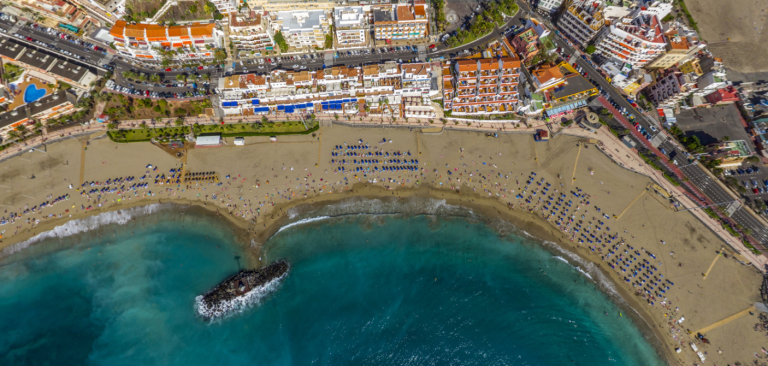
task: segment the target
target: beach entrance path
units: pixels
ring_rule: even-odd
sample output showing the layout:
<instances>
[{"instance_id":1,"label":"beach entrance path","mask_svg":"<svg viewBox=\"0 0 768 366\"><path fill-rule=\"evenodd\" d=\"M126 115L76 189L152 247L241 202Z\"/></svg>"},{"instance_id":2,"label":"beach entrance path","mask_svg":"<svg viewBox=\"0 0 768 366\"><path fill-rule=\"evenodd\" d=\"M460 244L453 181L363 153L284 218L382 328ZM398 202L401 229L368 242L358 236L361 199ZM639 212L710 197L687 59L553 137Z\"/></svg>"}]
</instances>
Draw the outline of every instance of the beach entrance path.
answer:
<instances>
[{"instance_id":1,"label":"beach entrance path","mask_svg":"<svg viewBox=\"0 0 768 366\"><path fill-rule=\"evenodd\" d=\"M581 150L582 145L580 142L578 145L578 150L576 158L574 165L573 171L571 184L573 185L576 179L575 176L579 158Z\"/></svg>"},{"instance_id":2,"label":"beach entrance path","mask_svg":"<svg viewBox=\"0 0 768 366\"><path fill-rule=\"evenodd\" d=\"M696 333L706 334L707 332L724 325L745 315L756 310L756 306L751 306L751 307L733 315L712 324L695 332Z\"/></svg>"},{"instance_id":3,"label":"beach entrance path","mask_svg":"<svg viewBox=\"0 0 768 366\"><path fill-rule=\"evenodd\" d=\"M706 272L703 276L703 280L706 280L710 272L714 266L717 260L721 257L723 252L723 248L722 247L713 261Z\"/></svg>"},{"instance_id":4,"label":"beach entrance path","mask_svg":"<svg viewBox=\"0 0 768 366\"><path fill-rule=\"evenodd\" d=\"M79 176L79 184L81 187L84 182L85 162L85 154L87 146L88 140L84 141L83 141L81 149L81 160Z\"/></svg>"},{"instance_id":5,"label":"beach entrance path","mask_svg":"<svg viewBox=\"0 0 768 366\"><path fill-rule=\"evenodd\" d=\"M622 217L633 204L645 194L647 190L643 190L634 200L630 202L627 206L616 218L617 221Z\"/></svg>"}]
</instances>

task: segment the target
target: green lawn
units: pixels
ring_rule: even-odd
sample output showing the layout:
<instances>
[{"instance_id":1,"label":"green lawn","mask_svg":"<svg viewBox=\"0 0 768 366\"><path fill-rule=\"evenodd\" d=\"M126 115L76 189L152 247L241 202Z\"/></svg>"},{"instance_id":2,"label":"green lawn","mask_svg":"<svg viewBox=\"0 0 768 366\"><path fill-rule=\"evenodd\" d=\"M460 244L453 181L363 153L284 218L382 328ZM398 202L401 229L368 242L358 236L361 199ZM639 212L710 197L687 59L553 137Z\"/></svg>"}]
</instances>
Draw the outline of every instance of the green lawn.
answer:
<instances>
[{"instance_id":1,"label":"green lawn","mask_svg":"<svg viewBox=\"0 0 768 366\"><path fill-rule=\"evenodd\" d=\"M178 127L166 127L109 131L108 135L112 141L119 142L135 142L148 141L153 138L168 139L181 139L185 134L189 133L189 129L193 128L196 135L214 133L219 133L224 137L290 135L308 134L318 130L319 124L316 122L307 122L308 130L302 122L298 121L290 122L269 122L265 124L259 123L248 124L244 123L236 124L214 125L201 125Z\"/></svg>"}]
</instances>

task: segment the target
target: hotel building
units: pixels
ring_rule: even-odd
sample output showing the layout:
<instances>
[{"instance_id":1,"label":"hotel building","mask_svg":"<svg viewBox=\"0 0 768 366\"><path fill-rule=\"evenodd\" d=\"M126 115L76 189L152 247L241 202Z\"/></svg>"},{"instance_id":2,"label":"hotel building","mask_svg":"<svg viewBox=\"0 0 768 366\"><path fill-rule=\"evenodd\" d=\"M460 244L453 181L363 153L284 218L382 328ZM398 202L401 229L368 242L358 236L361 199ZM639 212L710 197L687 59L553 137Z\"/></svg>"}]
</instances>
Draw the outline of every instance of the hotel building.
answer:
<instances>
[{"instance_id":1,"label":"hotel building","mask_svg":"<svg viewBox=\"0 0 768 366\"><path fill-rule=\"evenodd\" d=\"M562 33L582 46L586 46L603 28L605 24L603 13L604 5L602 1L598 0L569 0L566 4L566 10L558 20L558 26Z\"/></svg>"},{"instance_id":2,"label":"hotel building","mask_svg":"<svg viewBox=\"0 0 768 366\"><path fill-rule=\"evenodd\" d=\"M453 80L444 80L444 108L451 111L453 115L502 114L514 112L518 107L518 84L520 76L520 69L521 63L519 59L511 57L488 59L469 59L454 61L453 66Z\"/></svg>"},{"instance_id":3,"label":"hotel building","mask_svg":"<svg viewBox=\"0 0 768 366\"><path fill-rule=\"evenodd\" d=\"M336 48L365 47L368 43L368 36L369 32L368 17L364 12L362 6L335 8L334 13Z\"/></svg>"},{"instance_id":4,"label":"hotel building","mask_svg":"<svg viewBox=\"0 0 768 366\"><path fill-rule=\"evenodd\" d=\"M647 65L646 68L651 69L664 69L672 67L693 57L707 45L699 40L695 33L686 35L683 29L676 27L671 27L665 32L666 46L665 53Z\"/></svg>"},{"instance_id":5,"label":"hotel building","mask_svg":"<svg viewBox=\"0 0 768 366\"><path fill-rule=\"evenodd\" d=\"M274 70L264 75L249 74L245 75L235 75L219 79L217 90L220 96L221 108L226 115L251 115L285 113L318 113L353 114L364 113L369 116L403 117L402 101L404 97L422 97L438 93L428 85L429 64L407 64L401 65L393 61L360 67L336 66L316 71L300 71Z\"/></svg>"},{"instance_id":6,"label":"hotel building","mask_svg":"<svg viewBox=\"0 0 768 366\"><path fill-rule=\"evenodd\" d=\"M414 5L407 5L400 4L396 5L373 8L373 14L375 37L376 40L411 40L424 38L428 36L428 19L426 5L422 4Z\"/></svg>"},{"instance_id":7,"label":"hotel building","mask_svg":"<svg viewBox=\"0 0 768 366\"><path fill-rule=\"evenodd\" d=\"M251 12L250 16L246 18L234 13L230 14L229 31L229 40L240 50L250 50L254 51L267 50L272 50L274 47L274 41L268 31L269 27L267 23L269 17L263 17L255 12Z\"/></svg>"},{"instance_id":8,"label":"hotel building","mask_svg":"<svg viewBox=\"0 0 768 366\"><path fill-rule=\"evenodd\" d=\"M272 18L272 27L274 31L280 31L289 46L298 48L305 47L316 47L323 48L325 44L325 35L330 32L331 20L329 15L323 10L314 10L310 11L282 11L271 14Z\"/></svg>"},{"instance_id":9,"label":"hotel building","mask_svg":"<svg viewBox=\"0 0 768 366\"><path fill-rule=\"evenodd\" d=\"M635 17L630 16L622 18L604 30L597 39L595 43L598 53L607 58L616 58L635 67L643 67L664 53L667 46L659 20L654 14L640 11Z\"/></svg>"},{"instance_id":10,"label":"hotel building","mask_svg":"<svg viewBox=\"0 0 768 366\"><path fill-rule=\"evenodd\" d=\"M114 43L119 55L145 61L158 61L162 59L163 52L173 52L172 59L183 61L199 59L213 59L213 49L221 47L223 32L217 30L215 24L205 24L195 23L177 26L163 26L152 24L129 24L121 20L116 22L110 30L110 35L114 37Z\"/></svg>"}]
</instances>

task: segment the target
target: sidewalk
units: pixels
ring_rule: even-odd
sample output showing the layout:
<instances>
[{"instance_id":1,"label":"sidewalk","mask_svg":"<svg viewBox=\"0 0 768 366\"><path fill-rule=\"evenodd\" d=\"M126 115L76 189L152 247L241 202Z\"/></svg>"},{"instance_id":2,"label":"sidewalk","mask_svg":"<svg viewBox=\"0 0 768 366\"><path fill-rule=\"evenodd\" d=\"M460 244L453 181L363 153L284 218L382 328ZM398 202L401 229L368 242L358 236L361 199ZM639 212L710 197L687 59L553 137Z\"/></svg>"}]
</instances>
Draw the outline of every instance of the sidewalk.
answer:
<instances>
[{"instance_id":1,"label":"sidewalk","mask_svg":"<svg viewBox=\"0 0 768 366\"><path fill-rule=\"evenodd\" d=\"M602 144L599 148L618 164L623 167L649 177L657 184L666 190L686 208L694 208L688 211L701 221L725 242L738 253L749 260L759 271L766 273L765 266L768 262L768 258L764 255L755 255L750 249L745 247L741 241L722 228L720 222L710 217L706 212L698 208L702 203L692 196L681 187L675 186L664 177L661 172L648 165L637 156L634 152L621 142L604 127L599 128L597 135L572 125L564 130L563 134L580 137L598 139Z\"/></svg>"}]
</instances>

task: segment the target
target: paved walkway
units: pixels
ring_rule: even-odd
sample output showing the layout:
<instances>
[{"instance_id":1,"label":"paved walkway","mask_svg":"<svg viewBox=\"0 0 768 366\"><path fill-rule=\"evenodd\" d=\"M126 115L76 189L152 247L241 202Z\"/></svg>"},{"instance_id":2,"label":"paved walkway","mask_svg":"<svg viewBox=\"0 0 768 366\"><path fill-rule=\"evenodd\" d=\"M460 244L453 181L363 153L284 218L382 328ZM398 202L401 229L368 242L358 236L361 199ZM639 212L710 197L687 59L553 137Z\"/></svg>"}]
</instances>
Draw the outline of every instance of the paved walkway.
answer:
<instances>
[{"instance_id":1,"label":"paved walkway","mask_svg":"<svg viewBox=\"0 0 768 366\"><path fill-rule=\"evenodd\" d=\"M753 254L742 242L723 229L719 221L711 218L706 212L696 207L701 206L701 202L681 187L675 186L664 177L661 172L648 165L640 159L634 150L629 148L608 131L607 127L602 127L595 133L581 129L575 123L560 131L564 134L572 136L599 140L598 148L621 167L649 177L668 192L685 208L694 208L689 211L706 225L737 252L750 261L759 270L764 272L768 261L766 256ZM441 127L445 129L482 132L492 132L533 134L537 129L548 128L553 134L562 128L557 124L548 124L544 121L529 121L527 127L521 124L501 123L490 121L476 121L469 125L448 123L444 125L437 120L431 125L427 119L410 118L406 121L402 119L394 121L390 118L373 117L341 118L337 120L331 116L319 115L319 122L334 122L363 127L387 127L420 128ZM11 147L3 151L0 158L4 158L42 144L54 142L69 137L106 130L106 124L94 124L94 125L74 127L30 139L21 145ZM262 116L233 116L220 119L209 117L184 117L184 125L201 124L216 124L253 123L261 120ZM125 129L141 128L142 123L157 126L174 125L175 118L153 120L149 119L122 121L118 122L118 128ZM269 116L270 121L297 120L296 115L280 115L278 116Z\"/></svg>"}]
</instances>

